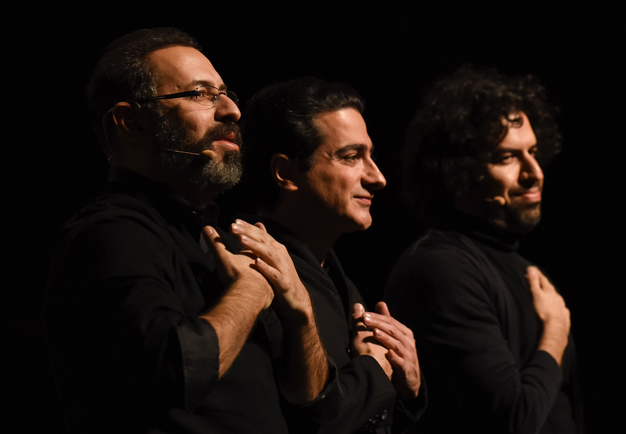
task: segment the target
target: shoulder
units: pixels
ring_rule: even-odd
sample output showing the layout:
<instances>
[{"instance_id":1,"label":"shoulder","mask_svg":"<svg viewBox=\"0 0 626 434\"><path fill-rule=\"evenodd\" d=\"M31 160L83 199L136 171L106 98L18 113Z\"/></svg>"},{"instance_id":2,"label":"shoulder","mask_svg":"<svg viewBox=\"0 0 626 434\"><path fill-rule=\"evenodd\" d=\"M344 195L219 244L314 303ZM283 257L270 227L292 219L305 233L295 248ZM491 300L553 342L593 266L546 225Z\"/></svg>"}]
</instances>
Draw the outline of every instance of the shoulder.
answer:
<instances>
[{"instance_id":1,"label":"shoulder","mask_svg":"<svg viewBox=\"0 0 626 434\"><path fill-rule=\"evenodd\" d=\"M485 259L471 239L459 233L432 229L415 242L401 255L394 268L394 274L403 274L407 273L415 275L424 274L440 277L450 276L450 271L454 269L455 273L483 267Z\"/></svg>"},{"instance_id":2,"label":"shoulder","mask_svg":"<svg viewBox=\"0 0 626 434\"><path fill-rule=\"evenodd\" d=\"M468 298L489 299L490 288L494 286L494 276L488 261L471 239L459 233L436 230L431 230L406 250L396 263L389 278L386 290L386 297L397 300L421 302L428 300L439 303L456 302L465 302Z\"/></svg>"},{"instance_id":3,"label":"shoulder","mask_svg":"<svg viewBox=\"0 0 626 434\"><path fill-rule=\"evenodd\" d=\"M135 264L140 257L148 262L150 257L162 256L175 247L173 229L154 207L132 196L120 194L100 196L63 225L57 250L64 257L81 263L101 261L103 266L110 261L120 264L131 262Z\"/></svg>"}]
</instances>

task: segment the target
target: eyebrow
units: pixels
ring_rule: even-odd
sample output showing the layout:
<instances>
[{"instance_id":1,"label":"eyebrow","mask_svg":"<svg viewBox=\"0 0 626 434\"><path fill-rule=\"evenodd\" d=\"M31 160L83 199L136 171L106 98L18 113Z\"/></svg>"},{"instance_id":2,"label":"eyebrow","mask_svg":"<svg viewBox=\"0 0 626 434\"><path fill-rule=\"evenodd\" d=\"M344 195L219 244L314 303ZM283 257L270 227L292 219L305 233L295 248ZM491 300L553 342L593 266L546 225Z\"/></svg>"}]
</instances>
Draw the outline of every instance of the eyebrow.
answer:
<instances>
[{"instance_id":1,"label":"eyebrow","mask_svg":"<svg viewBox=\"0 0 626 434\"><path fill-rule=\"evenodd\" d=\"M347 152L355 150L356 151L367 150L367 145L363 144L349 144L339 148L336 152L336 153ZM372 145L370 153L373 153L374 149L374 145L373 147Z\"/></svg>"},{"instance_id":2,"label":"eyebrow","mask_svg":"<svg viewBox=\"0 0 626 434\"><path fill-rule=\"evenodd\" d=\"M215 86L214 82L205 80L193 80L190 85L195 86L209 86L219 88L217 89L221 91L225 91L227 90L227 86L225 84L221 84L219 87Z\"/></svg>"}]
</instances>

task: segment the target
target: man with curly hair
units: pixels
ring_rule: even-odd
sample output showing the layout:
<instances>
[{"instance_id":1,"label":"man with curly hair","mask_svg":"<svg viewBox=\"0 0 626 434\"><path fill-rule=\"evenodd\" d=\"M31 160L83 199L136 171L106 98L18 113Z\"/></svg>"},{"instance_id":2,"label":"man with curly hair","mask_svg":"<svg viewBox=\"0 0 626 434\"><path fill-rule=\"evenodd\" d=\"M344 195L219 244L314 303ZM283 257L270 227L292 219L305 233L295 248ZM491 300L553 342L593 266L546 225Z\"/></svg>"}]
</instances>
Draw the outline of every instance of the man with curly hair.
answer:
<instances>
[{"instance_id":1,"label":"man with curly hair","mask_svg":"<svg viewBox=\"0 0 626 434\"><path fill-rule=\"evenodd\" d=\"M493 70L479 71L469 66L465 66L432 86L409 129L404 150L408 167L408 186L431 229L407 250L397 263L390 277L385 297L397 318L412 328L431 397L431 406L417 431L447 433L576 433L581 431L579 394L575 371L574 347L570 335L570 312L552 283L537 267L516 252L521 236L533 230L540 220L544 176L542 167L561 150L561 137L555 121L555 109L547 102L546 92L535 77L506 77Z\"/></svg>"}]
</instances>

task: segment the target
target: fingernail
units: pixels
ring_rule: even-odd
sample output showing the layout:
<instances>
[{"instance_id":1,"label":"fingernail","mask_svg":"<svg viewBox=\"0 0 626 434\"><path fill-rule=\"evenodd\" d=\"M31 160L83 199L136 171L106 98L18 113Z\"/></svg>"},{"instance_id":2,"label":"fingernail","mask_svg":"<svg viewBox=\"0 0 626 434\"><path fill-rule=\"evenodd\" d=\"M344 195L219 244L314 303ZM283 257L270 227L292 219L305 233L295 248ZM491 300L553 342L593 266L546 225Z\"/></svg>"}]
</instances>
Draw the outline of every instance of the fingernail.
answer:
<instances>
[{"instance_id":1,"label":"fingernail","mask_svg":"<svg viewBox=\"0 0 626 434\"><path fill-rule=\"evenodd\" d=\"M243 235L242 234L240 238L242 243L246 243L250 240L247 236Z\"/></svg>"},{"instance_id":2,"label":"fingernail","mask_svg":"<svg viewBox=\"0 0 626 434\"><path fill-rule=\"evenodd\" d=\"M212 227L208 226L205 226L205 230L207 234L208 235L212 235L214 231Z\"/></svg>"},{"instance_id":3,"label":"fingernail","mask_svg":"<svg viewBox=\"0 0 626 434\"><path fill-rule=\"evenodd\" d=\"M231 226L231 230L233 233L237 233L241 232L242 228L238 223L233 223Z\"/></svg>"},{"instance_id":4,"label":"fingernail","mask_svg":"<svg viewBox=\"0 0 626 434\"><path fill-rule=\"evenodd\" d=\"M369 313L365 313L363 317L366 322L371 322L372 320L371 315Z\"/></svg>"}]
</instances>

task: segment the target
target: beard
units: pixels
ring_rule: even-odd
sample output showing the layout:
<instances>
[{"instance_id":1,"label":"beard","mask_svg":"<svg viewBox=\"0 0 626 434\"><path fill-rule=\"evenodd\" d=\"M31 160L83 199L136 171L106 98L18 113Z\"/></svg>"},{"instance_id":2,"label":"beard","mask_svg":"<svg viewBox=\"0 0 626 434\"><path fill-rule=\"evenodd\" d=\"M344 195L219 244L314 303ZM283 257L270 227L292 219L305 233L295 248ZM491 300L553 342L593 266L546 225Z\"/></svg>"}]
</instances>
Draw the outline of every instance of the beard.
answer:
<instances>
[{"instance_id":1,"label":"beard","mask_svg":"<svg viewBox=\"0 0 626 434\"><path fill-rule=\"evenodd\" d=\"M537 226L541 219L541 204L539 203L529 205L523 204L510 204L504 207L503 211L504 215L503 217L505 229L511 232L519 234L525 234L529 233Z\"/></svg>"},{"instance_id":2,"label":"beard","mask_svg":"<svg viewBox=\"0 0 626 434\"><path fill-rule=\"evenodd\" d=\"M172 121L159 116L155 120L155 147L158 152L158 159L162 167L187 184L202 191L212 191L218 193L228 190L237 184L241 178L242 172L241 152L237 151L226 151L219 157L209 159L201 153L206 150L215 150L212 142L230 134L235 134L234 143L241 147L241 136L239 127L232 123L220 123L206 132L204 137L197 141L191 139L187 131L177 120ZM201 154L197 155L184 154L170 151L178 151Z\"/></svg>"}]
</instances>

